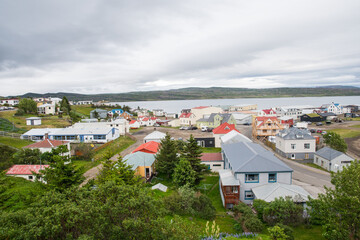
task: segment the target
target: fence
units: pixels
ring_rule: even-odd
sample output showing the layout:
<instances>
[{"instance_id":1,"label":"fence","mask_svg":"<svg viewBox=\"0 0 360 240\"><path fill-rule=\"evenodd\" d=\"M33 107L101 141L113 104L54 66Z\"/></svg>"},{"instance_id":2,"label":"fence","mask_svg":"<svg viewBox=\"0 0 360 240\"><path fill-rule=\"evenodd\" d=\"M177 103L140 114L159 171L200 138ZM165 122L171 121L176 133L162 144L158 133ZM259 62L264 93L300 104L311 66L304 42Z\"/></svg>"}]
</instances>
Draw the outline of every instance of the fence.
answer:
<instances>
[{"instance_id":1,"label":"fence","mask_svg":"<svg viewBox=\"0 0 360 240\"><path fill-rule=\"evenodd\" d=\"M21 134L9 132L4 131L0 131L0 136L16 138L20 138L21 136Z\"/></svg>"}]
</instances>

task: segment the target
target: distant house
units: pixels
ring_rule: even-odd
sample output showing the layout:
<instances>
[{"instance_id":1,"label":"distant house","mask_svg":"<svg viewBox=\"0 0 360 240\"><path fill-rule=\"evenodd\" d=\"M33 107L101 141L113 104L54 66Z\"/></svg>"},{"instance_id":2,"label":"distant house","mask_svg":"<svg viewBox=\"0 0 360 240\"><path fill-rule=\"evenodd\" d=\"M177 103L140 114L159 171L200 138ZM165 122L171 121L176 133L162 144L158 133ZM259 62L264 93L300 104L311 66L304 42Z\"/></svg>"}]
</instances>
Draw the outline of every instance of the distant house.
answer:
<instances>
[{"instance_id":1,"label":"distant house","mask_svg":"<svg viewBox=\"0 0 360 240\"><path fill-rule=\"evenodd\" d=\"M45 140L28 145L22 148L29 149L39 149L41 153L47 152L51 152L53 150L51 149L55 149L58 147L63 145L67 147L68 151L68 152L64 154L70 156L70 143L66 141L56 140L45 139Z\"/></svg>"},{"instance_id":2,"label":"distant house","mask_svg":"<svg viewBox=\"0 0 360 240\"><path fill-rule=\"evenodd\" d=\"M119 117L127 120L131 120L133 116L132 114L126 111L124 111Z\"/></svg>"},{"instance_id":3,"label":"distant house","mask_svg":"<svg viewBox=\"0 0 360 240\"><path fill-rule=\"evenodd\" d=\"M196 125L196 121L195 116L193 113L189 112L190 113L182 113L179 118L180 120L180 125L183 126L187 126Z\"/></svg>"},{"instance_id":4,"label":"distant house","mask_svg":"<svg viewBox=\"0 0 360 240\"><path fill-rule=\"evenodd\" d=\"M341 114L343 113L342 108L342 106L338 103L331 102L333 103L329 104L324 104L321 106L321 110L325 112L329 112L334 113L337 115Z\"/></svg>"},{"instance_id":5,"label":"distant house","mask_svg":"<svg viewBox=\"0 0 360 240\"><path fill-rule=\"evenodd\" d=\"M232 114L235 119L237 125L251 125L252 121L252 119L253 119L251 114L234 113L232 113Z\"/></svg>"},{"instance_id":6,"label":"distant house","mask_svg":"<svg viewBox=\"0 0 360 240\"><path fill-rule=\"evenodd\" d=\"M154 115L154 116L161 117L165 115L165 113L163 109L153 109L152 111Z\"/></svg>"},{"instance_id":7,"label":"distant house","mask_svg":"<svg viewBox=\"0 0 360 240\"><path fill-rule=\"evenodd\" d=\"M14 98L12 99L0 99L0 104L8 104L10 106L18 105L19 103L19 99Z\"/></svg>"},{"instance_id":8,"label":"distant house","mask_svg":"<svg viewBox=\"0 0 360 240\"><path fill-rule=\"evenodd\" d=\"M258 116L276 116L276 111L273 109L264 109L258 112Z\"/></svg>"},{"instance_id":9,"label":"distant house","mask_svg":"<svg viewBox=\"0 0 360 240\"><path fill-rule=\"evenodd\" d=\"M229 111L232 112L243 111L256 110L257 108L257 104L240 104L238 105L234 105L229 107Z\"/></svg>"},{"instance_id":10,"label":"distant house","mask_svg":"<svg viewBox=\"0 0 360 240\"><path fill-rule=\"evenodd\" d=\"M165 113L165 117L168 118L178 118L178 114L176 113Z\"/></svg>"},{"instance_id":11,"label":"distant house","mask_svg":"<svg viewBox=\"0 0 360 240\"><path fill-rule=\"evenodd\" d=\"M324 119L328 121L330 121L337 117L337 116L336 114L331 112L326 112L328 113L319 113L320 116Z\"/></svg>"},{"instance_id":12,"label":"distant house","mask_svg":"<svg viewBox=\"0 0 360 240\"><path fill-rule=\"evenodd\" d=\"M220 153L203 153L201 157L201 162L209 167L207 168L214 172L218 172L220 170L224 169L224 162L222 158L222 154Z\"/></svg>"},{"instance_id":13,"label":"distant house","mask_svg":"<svg viewBox=\"0 0 360 240\"><path fill-rule=\"evenodd\" d=\"M320 122L325 121L325 118L324 118L318 114L316 113L311 113L309 114L305 114L300 117L300 121L309 122Z\"/></svg>"},{"instance_id":14,"label":"distant house","mask_svg":"<svg viewBox=\"0 0 360 240\"><path fill-rule=\"evenodd\" d=\"M324 147L316 152L315 155L314 159L314 163L320 166L329 171L337 172L338 171L342 171L344 167L350 165L352 161L354 161L355 160L344 153L343 153L328 147Z\"/></svg>"},{"instance_id":15,"label":"distant house","mask_svg":"<svg viewBox=\"0 0 360 240\"><path fill-rule=\"evenodd\" d=\"M276 117L271 117L266 116L262 117L257 117L253 120L252 127L253 138L261 139L262 138L266 138L270 136L274 136L281 130L285 128Z\"/></svg>"},{"instance_id":16,"label":"distant house","mask_svg":"<svg viewBox=\"0 0 360 240\"><path fill-rule=\"evenodd\" d=\"M151 177L155 171L155 158L154 154L147 153L138 151L139 152L132 153L127 155L123 158L126 163L131 166L132 166L132 170L134 170L136 175L140 176L146 179L152 178Z\"/></svg>"},{"instance_id":17,"label":"distant house","mask_svg":"<svg viewBox=\"0 0 360 240\"><path fill-rule=\"evenodd\" d=\"M203 116L209 115L213 113L222 113L223 111L221 107L205 106L198 106L200 107L195 107L191 109L191 113L194 114L194 119L192 125L195 125L197 120L198 120L205 117Z\"/></svg>"},{"instance_id":18,"label":"distant house","mask_svg":"<svg viewBox=\"0 0 360 240\"><path fill-rule=\"evenodd\" d=\"M152 141L158 142L160 143L162 139L164 139L166 135L167 134L157 131L155 131L151 133L144 138L144 143L146 143Z\"/></svg>"},{"instance_id":19,"label":"distant house","mask_svg":"<svg viewBox=\"0 0 360 240\"><path fill-rule=\"evenodd\" d=\"M160 142L150 141L143 144L142 144L133 151L132 153L138 152L138 151L152 154L156 154L158 151L160 147Z\"/></svg>"},{"instance_id":20,"label":"distant house","mask_svg":"<svg viewBox=\"0 0 360 240\"><path fill-rule=\"evenodd\" d=\"M302 159L300 160L309 159L314 159L314 154L316 150L316 140L307 129L300 129L293 127L294 128L285 129L281 130L276 136L276 152L280 154L281 156L286 157L290 159Z\"/></svg>"},{"instance_id":21,"label":"distant house","mask_svg":"<svg viewBox=\"0 0 360 240\"><path fill-rule=\"evenodd\" d=\"M49 165L13 165L11 168L6 171L6 175L8 176L21 177L28 180L33 181L35 181L36 176L34 175L40 173L40 170L43 170L49 167Z\"/></svg>"},{"instance_id":22,"label":"distant house","mask_svg":"<svg viewBox=\"0 0 360 240\"><path fill-rule=\"evenodd\" d=\"M47 115L51 115L49 114L54 115L55 113L55 105L49 104L43 104L38 106L37 105L37 110L38 114Z\"/></svg>"},{"instance_id":23,"label":"distant house","mask_svg":"<svg viewBox=\"0 0 360 240\"><path fill-rule=\"evenodd\" d=\"M90 118L98 118L103 119L107 118L108 111L103 109L97 109L99 108L92 110L90 113Z\"/></svg>"},{"instance_id":24,"label":"distant house","mask_svg":"<svg viewBox=\"0 0 360 240\"><path fill-rule=\"evenodd\" d=\"M179 127L180 125L180 119L173 119L169 121L168 125L172 127Z\"/></svg>"},{"instance_id":25,"label":"distant house","mask_svg":"<svg viewBox=\"0 0 360 240\"><path fill-rule=\"evenodd\" d=\"M294 119L298 119L302 114L303 116L303 111L300 107L294 106L283 106L285 107L280 107L276 108L276 115L279 117L285 117Z\"/></svg>"},{"instance_id":26,"label":"distant house","mask_svg":"<svg viewBox=\"0 0 360 240\"><path fill-rule=\"evenodd\" d=\"M205 117L200 119L196 122L198 128L200 128L203 126L214 128L218 127L219 126L223 123L236 124L236 121L232 114L226 113L213 113L207 116L203 116Z\"/></svg>"},{"instance_id":27,"label":"distant house","mask_svg":"<svg viewBox=\"0 0 360 240\"><path fill-rule=\"evenodd\" d=\"M294 124L294 118L289 116L285 116L277 118L280 120L281 125L282 125L287 128L289 128L293 126Z\"/></svg>"},{"instance_id":28,"label":"distant house","mask_svg":"<svg viewBox=\"0 0 360 240\"><path fill-rule=\"evenodd\" d=\"M112 110L108 112L108 115L112 117L115 115L113 114L117 114L117 116L121 116L119 115L123 114L124 111L121 109L112 109Z\"/></svg>"},{"instance_id":29,"label":"distant house","mask_svg":"<svg viewBox=\"0 0 360 240\"><path fill-rule=\"evenodd\" d=\"M126 135L126 133L129 133L130 128L129 121L125 119L116 119L109 122L105 122L105 125L108 126L113 127L119 130L119 134L122 135ZM103 124L102 122L101 124Z\"/></svg>"},{"instance_id":30,"label":"distant house","mask_svg":"<svg viewBox=\"0 0 360 240\"><path fill-rule=\"evenodd\" d=\"M240 143L227 144L223 145L222 150L225 170L219 171L220 179L220 192L224 207L231 208L240 201L249 204L256 198L261 199L252 191L255 187L277 183L291 185L292 181L292 174L293 170L284 163L274 156L275 155L258 144L250 142L238 142Z\"/></svg>"},{"instance_id":31,"label":"distant house","mask_svg":"<svg viewBox=\"0 0 360 240\"><path fill-rule=\"evenodd\" d=\"M215 147L215 139L214 137L210 137L204 138L196 137L195 140L196 140L198 145L202 147Z\"/></svg>"},{"instance_id":32,"label":"distant house","mask_svg":"<svg viewBox=\"0 0 360 240\"><path fill-rule=\"evenodd\" d=\"M130 127L130 129L136 129L140 128L140 122L139 122L135 120L131 120L129 123Z\"/></svg>"},{"instance_id":33,"label":"distant house","mask_svg":"<svg viewBox=\"0 0 360 240\"><path fill-rule=\"evenodd\" d=\"M40 117L28 117L30 118L26 118L26 125L35 126L41 125L42 123L42 121Z\"/></svg>"},{"instance_id":34,"label":"distant house","mask_svg":"<svg viewBox=\"0 0 360 240\"><path fill-rule=\"evenodd\" d=\"M75 101L74 100L73 105L89 105L93 104L93 101L91 100L87 100L83 101Z\"/></svg>"},{"instance_id":35,"label":"distant house","mask_svg":"<svg viewBox=\"0 0 360 240\"><path fill-rule=\"evenodd\" d=\"M220 138L226 134L234 130L238 132L240 132L235 128L235 124L224 123L222 124L213 130L213 136L215 140L215 147L221 147L221 142Z\"/></svg>"},{"instance_id":36,"label":"distant house","mask_svg":"<svg viewBox=\"0 0 360 240\"><path fill-rule=\"evenodd\" d=\"M229 144L243 142L252 142L249 138L235 130L233 130L228 133L224 135L220 138L221 144L222 147L225 144Z\"/></svg>"}]
</instances>

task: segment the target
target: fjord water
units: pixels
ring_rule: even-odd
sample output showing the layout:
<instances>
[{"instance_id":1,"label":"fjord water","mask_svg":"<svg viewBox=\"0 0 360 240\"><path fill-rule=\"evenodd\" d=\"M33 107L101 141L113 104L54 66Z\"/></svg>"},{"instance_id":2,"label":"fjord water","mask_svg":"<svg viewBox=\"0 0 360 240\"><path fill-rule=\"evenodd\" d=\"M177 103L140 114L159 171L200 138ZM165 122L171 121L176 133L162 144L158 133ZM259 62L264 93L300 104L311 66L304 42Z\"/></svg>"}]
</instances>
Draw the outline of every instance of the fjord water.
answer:
<instances>
[{"instance_id":1,"label":"fjord water","mask_svg":"<svg viewBox=\"0 0 360 240\"><path fill-rule=\"evenodd\" d=\"M263 109L267 108L284 106L303 105L310 105L315 107L319 107L323 104L331 103L332 102L339 103L343 105L349 105L351 104L360 105L360 96L329 96L325 97L304 97L282 98L250 98L228 99L211 99L189 100L180 100L158 101L150 101L128 102L113 102L113 104L127 105L133 108L137 108L138 106L141 108L145 108L150 110L158 108L170 113L177 113L181 112L181 109L192 108L198 106L215 106L228 105L251 104L257 104L259 109Z\"/></svg>"}]
</instances>

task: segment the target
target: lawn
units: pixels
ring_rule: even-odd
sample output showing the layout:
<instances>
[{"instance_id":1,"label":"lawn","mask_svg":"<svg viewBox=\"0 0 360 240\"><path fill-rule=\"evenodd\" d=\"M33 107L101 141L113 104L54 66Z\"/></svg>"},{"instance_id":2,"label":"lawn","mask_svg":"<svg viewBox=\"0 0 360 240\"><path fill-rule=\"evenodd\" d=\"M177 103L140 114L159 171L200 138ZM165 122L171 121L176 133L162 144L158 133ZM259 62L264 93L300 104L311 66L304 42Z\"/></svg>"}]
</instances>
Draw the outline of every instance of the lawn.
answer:
<instances>
[{"instance_id":1,"label":"lawn","mask_svg":"<svg viewBox=\"0 0 360 240\"><path fill-rule=\"evenodd\" d=\"M136 142L129 137L127 136L122 136L118 138L108 143L107 142L107 146L96 152L94 157L95 161L97 161L103 158L107 152L111 152L112 155L118 154L119 153L126 149L130 146Z\"/></svg>"},{"instance_id":2,"label":"lawn","mask_svg":"<svg viewBox=\"0 0 360 240\"><path fill-rule=\"evenodd\" d=\"M330 172L325 169L313 163L305 163L303 164L317 169L318 169L322 170L326 172Z\"/></svg>"},{"instance_id":3,"label":"lawn","mask_svg":"<svg viewBox=\"0 0 360 240\"><path fill-rule=\"evenodd\" d=\"M74 105L70 107L72 108L72 110L76 112L77 113L78 113L83 116L90 117L90 112L96 108L91 107L91 105Z\"/></svg>"},{"instance_id":4,"label":"lawn","mask_svg":"<svg viewBox=\"0 0 360 240\"><path fill-rule=\"evenodd\" d=\"M203 153L216 153L221 152L221 148L209 147L202 147L201 149Z\"/></svg>"},{"instance_id":5,"label":"lawn","mask_svg":"<svg viewBox=\"0 0 360 240\"><path fill-rule=\"evenodd\" d=\"M22 129L15 127L15 125L7 119L3 118L0 118L0 131L12 132L19 133L24 133L25 131L26 130Z\"/></svg>"},{"instance_id":6,"label":"lawn","mask_svg":"<svg viewBox=\"0 0 360 240\"><path fill-rule=\"evenodd\" d=\"M354 125L350 127L360 128L360 125Z\"/></svg>"},{"instance_id":7,"label":"lawn","mask_svg":"<svg viewBox=\"0 0 360 240\"><path fill-rule=\"evenodd\" d=\"M347 129L330 129L332 130L328 130L334 132L338 134L343 138L352 138L356 137L360 135L360 130L358 131Z\"/></svg>"},{"instance_id":8,"label":"lawn","mask_svg":"<svg viewBox=\"0 0 360 240\"><path fill-rule=\"evenodd\" d=\"M30 144L35 143L33 142L28 140L24 140L16 138L8 137L1 137L0 135L0 144L2 144L14 147L19 149Z\"/></svg>"},{"instance_id":9,"label":"lawn","mask_svg":"<svg viewBox=\"0 0 360 240\"><path fill-rule=\"evenodd\" d=\"M98 165L99 165L100 162L98 161L93 161L95 162L83 160L73 160L72 162L75 166L78 169L82 167L84 168L84 172L85 172Z\"/></svg>"}]
</instances>

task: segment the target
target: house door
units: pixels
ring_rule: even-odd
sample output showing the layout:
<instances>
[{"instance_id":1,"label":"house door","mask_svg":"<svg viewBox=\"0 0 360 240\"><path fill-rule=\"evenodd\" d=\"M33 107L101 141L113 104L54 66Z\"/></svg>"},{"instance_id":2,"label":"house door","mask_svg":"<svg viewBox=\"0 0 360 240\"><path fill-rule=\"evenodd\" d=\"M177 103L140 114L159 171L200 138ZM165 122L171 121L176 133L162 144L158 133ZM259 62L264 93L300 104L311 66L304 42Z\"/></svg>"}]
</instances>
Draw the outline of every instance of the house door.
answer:
<instances>
[{"instance_id":1,"label":"house door","mask_svg":"<svg viewBox=\"0 0 360 240\"><path fill-rule=\"evenodd\" d=\"M148 179L150 176L150 168L145 168L145 177Z\"/></svg>"},{"instance_id":2,"label":"house door","mask_svg":"<svg viewBox=\"0 0 360 240\"><path fill-rule=\"evenodd\" d=\"M80 142L84 142L84 135L80 135Z\"/></svg>"},{"instance_id":3,"label":"house door","mask_svg":"<svg viewBox=\"0 0 360 240\"><path fill-rule=\"evenodd\" d=\"M31 120L31 121L30 125L34 125L34 120Z\"/></svg>"},{"instance_id":4,"label":"house door","mask_svg":"<svg viewBox=\"0 0 360 240\"><path fill-rule=\"evenodd\" d=\"M291 159L295 159L295 154L291 154Z\"/></svg>"}]
</instances>

